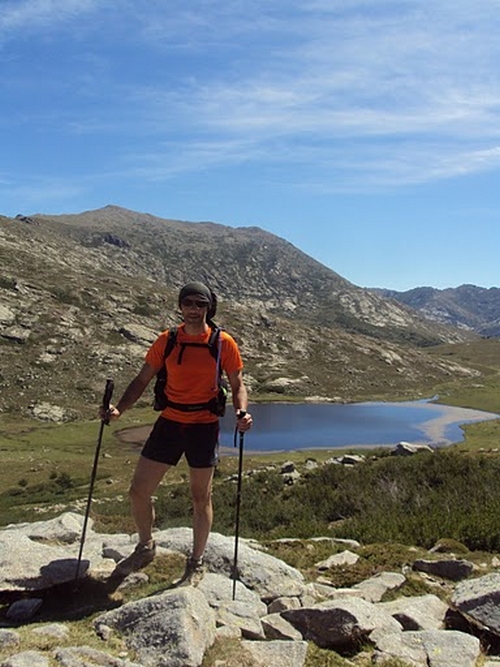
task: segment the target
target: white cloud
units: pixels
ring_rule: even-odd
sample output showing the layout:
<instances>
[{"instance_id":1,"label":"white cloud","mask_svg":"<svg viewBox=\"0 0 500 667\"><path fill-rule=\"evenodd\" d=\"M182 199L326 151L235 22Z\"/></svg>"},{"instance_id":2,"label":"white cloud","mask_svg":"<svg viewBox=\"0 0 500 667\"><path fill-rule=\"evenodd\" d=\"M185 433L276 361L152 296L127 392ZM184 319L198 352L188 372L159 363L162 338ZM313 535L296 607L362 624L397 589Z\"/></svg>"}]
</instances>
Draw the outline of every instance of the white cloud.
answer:
<instances>
[{"instance_id":1,"label":"white cloud","mask_svg":"<svg viewBox=\"0 0 500 667\"><path fill-rule=\"evenodd\" d=\"M299 135L355 136L394 135L405 133L441 132L458 136L496 132L500 102L500 79L497 73L500 47L497 43L495 20L491 24L493 2L478 0L473 7L466 3L390 3L358 2L325 4L319 17L316 12L323 7L319 2L307 4L299 16L282 11L282 3L271 2L266 4L257 20L260 24L273 19L273 48L269 50L265 34L256 39L249 16L240 3L229 3L230 8L240 8L238 37L250 40L248 52L233 43L232 48L238 52L239 78L230 66L231 50L227 55L227 62L192 77L172 94L155 90L157 105L151 116L157 113L163 96L170 120L172 115L195 128L249 137L253 133L258 141L268 136ZM178 34L177 41L190 42L192 29L201 29L196 34L198 46L205 43L201 20L189 22L188 13L178 12L167 21L178 20L187 32ZM236 13L218 12L217 35L231 35L226 26L235 24ZM210 26L215 17L207 16L206 21Z\"/></svg>"},{"instance_id":2,"label":"white cloud","mask_svg":"<svg viewBox=\"0 0 500 667\"><path fill-rule=\"evenodd\" d=\"M259 162L305 165L316 174L322 166L328 188L334 173L345 188L363 184L420 182L498 166L497 148L500 131L500 56L498 0L400 0L396 1L372 0L232 0L222 3L209 0L172 0L167 7L163 0L124 0L120 3L94 0L4 0L0 12L0 32L29 29L44 29L65 20L76 27L85 13L96 12L96 20L85 22L86 29L99 31L101 52L94 56L90 39L72 84L76 102L72 116L66 115L60 129L101 137L155 138L156 150L124 147L122 163L133 151L143 172L154 178L216 165ZM122 70L123 44L139 53L130 72ZM89 97L94 89L95 106L78 111L84 88ZM176 145L175 160L171 160L171 146ZM45 113L34 107L32 114Z\"/></svg>"}]
</instances>

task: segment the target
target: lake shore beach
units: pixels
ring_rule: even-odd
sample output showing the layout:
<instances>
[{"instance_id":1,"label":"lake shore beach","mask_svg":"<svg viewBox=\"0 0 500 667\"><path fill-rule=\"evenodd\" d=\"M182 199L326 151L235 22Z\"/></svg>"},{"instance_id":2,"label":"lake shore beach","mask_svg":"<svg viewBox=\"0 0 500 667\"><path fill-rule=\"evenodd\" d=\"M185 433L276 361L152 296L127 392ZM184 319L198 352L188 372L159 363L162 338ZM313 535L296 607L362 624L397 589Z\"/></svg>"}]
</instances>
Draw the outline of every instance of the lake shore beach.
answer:
<instances>
[{"instance_id":1,"label":"lake shore beach","mask_svg":"<svg viewBox=\"0 0 500 667\"><path fill-rule=\"evenodd\" d=\"M500 418L500 415L483 411L434 403L426 403L425 407L430 412L436 414L427 421L419 424L419 427L432 442L432 446L444 446L453 444L456 441L446 436L450 426L458 425L475 422L486 421L491 419ZM409 402L405 404L409 406L413 404Z\"/></svg>"}]
</instances>

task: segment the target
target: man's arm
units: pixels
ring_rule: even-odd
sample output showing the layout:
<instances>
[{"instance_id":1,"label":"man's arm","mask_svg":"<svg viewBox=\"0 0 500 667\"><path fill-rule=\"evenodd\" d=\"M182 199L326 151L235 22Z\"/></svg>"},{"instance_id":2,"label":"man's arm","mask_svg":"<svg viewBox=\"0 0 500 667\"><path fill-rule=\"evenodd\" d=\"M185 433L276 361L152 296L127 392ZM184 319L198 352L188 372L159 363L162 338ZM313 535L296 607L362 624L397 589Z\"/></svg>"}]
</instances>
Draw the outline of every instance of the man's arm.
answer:
<instances>
[{"instance_id":1,"label":"man's arm","mask_svg":"<svg viewBox=\"0 0 500 667\"><path fill-rule=\"evenodd\" d=\"M238 423L238 430L241 432L249 430L251 428L253 420L248 410L248 396L246 388L243 382L242 370L227 373L231 388L233 405L235 410ZM239 416L241 412L246 413L242 416Z\"/></svg>"},{"instance_id":2,"label":"man's arm","mask_svg":"<svg viewBox=\"0 0 500 667\"><path fill-rule=\"evenodd\" d=\"M145 363L135 378L133 379L125 390L117 405L115 406L110 406L108 416L110 420L118 419L123 412L133 406L143 393L151 380L156 374L156 370L147 363Z\"/></svg>"}]
</instances>

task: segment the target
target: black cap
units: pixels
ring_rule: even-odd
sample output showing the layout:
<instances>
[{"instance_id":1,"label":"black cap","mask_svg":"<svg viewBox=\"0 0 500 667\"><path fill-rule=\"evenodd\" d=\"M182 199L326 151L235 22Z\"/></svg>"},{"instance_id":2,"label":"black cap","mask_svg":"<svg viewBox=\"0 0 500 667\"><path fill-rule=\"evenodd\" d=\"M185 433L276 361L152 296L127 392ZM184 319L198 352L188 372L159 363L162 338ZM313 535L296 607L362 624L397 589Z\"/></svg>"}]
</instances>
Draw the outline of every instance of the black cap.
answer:
<instances>
[{"instance_id":1,"label":"black cap","mask_svg":"<svg viewBox=\"0 0 500 667\"><path fill-rule=\"evenodd\" d=\"M180 308L183 299L188 296L195 295L207 300L208 309L207 316L207 321L209 321L215 316L217 307L217 297L213 291L203 283L197 281L188 283L180 289L178 303Z\"/></svg>"},{"instance_id":2,"label":"black cap","mask_svg":"<svg viewBox=\"0 0 500 667\"><path fill-rule=\"evenodd\" d=\"M208 304L212 306L212 294L210 290L207 286L200 282L190 282L182 287L179 294L179 307L186 296L196 295L206 299Z\"/></svg>"}]
</instances>

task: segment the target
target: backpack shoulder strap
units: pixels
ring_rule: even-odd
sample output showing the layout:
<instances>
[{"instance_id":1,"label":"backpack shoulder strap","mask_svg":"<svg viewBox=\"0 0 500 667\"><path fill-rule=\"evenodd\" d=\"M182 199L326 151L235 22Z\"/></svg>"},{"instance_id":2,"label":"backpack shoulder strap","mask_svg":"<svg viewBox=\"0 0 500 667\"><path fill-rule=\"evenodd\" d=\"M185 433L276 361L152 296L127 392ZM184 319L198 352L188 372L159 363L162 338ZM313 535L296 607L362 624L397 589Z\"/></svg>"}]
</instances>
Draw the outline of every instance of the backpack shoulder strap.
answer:
<instances>
[{"instance_id":1,"label":"backpack shoulder strap","mask_svg":"<svg viewBox=\"0 0 500 667\"><path fill-rule=\"evenodd\" d=\"M211 331L208 342L208 345L210 353L214 358L214 359L218 360L219 354L220 335L221 335L222 328L216 325L212 325Z\"/></svg>"},{"instance_id":2,"label":"backpack shoulder strap","mask_svg":"<svg viewBox=\"0 0 500 667\"><path fill-rule=\"evenodd\" d=\"M164 350L164 361L169 356L176 344L177 334L177 327L173 327L169 329L169 331Z\"/></svg>"}]
</instances>

